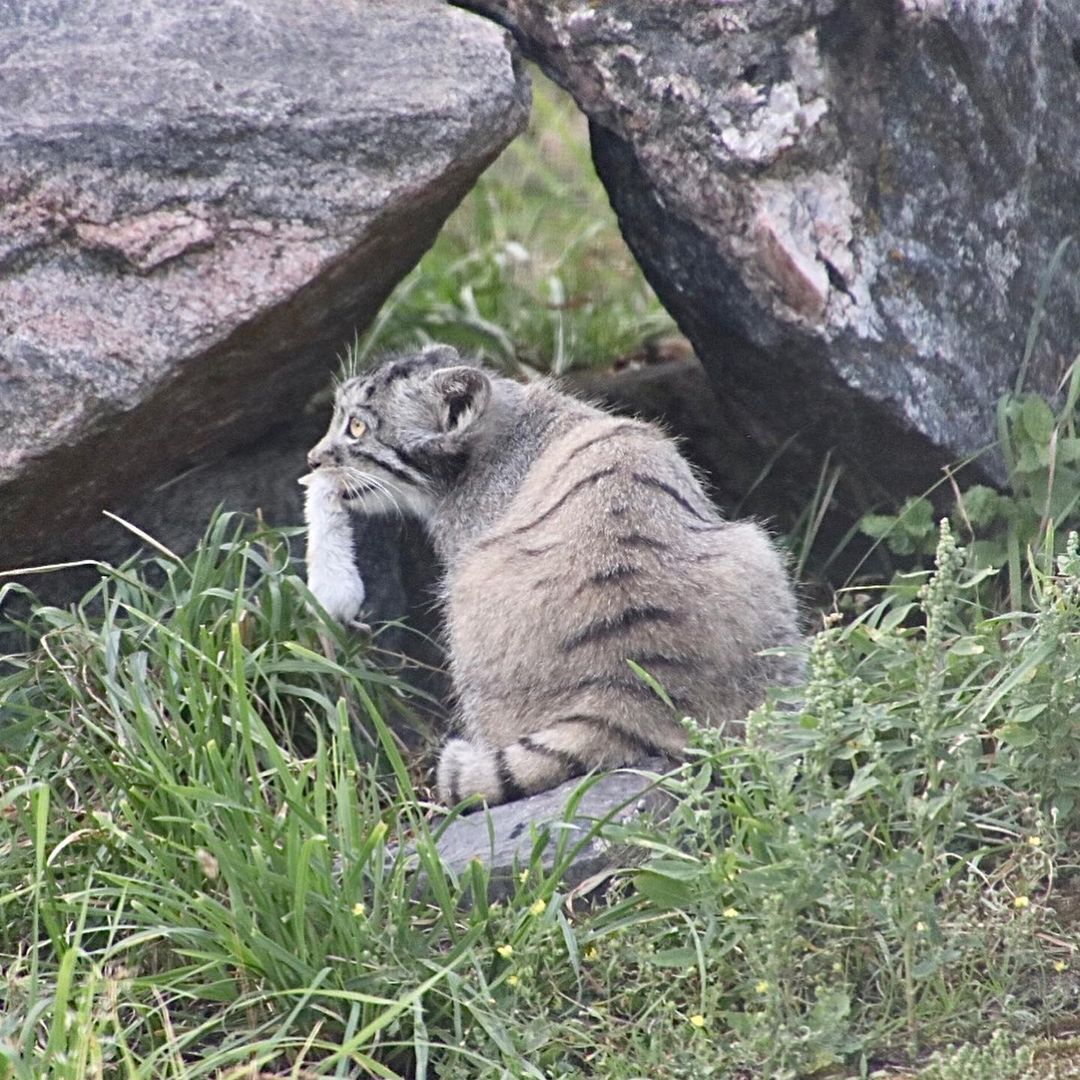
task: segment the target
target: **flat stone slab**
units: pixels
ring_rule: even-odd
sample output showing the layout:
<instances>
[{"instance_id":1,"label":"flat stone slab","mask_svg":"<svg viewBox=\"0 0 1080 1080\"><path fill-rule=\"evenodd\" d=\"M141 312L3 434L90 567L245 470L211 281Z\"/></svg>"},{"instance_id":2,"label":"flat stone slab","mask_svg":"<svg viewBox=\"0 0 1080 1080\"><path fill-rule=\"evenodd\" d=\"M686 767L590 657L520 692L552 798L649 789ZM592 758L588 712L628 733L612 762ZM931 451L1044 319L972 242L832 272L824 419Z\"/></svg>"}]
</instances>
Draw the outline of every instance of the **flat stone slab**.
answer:
<instances>
[{"instance_id":1,"label":"flat stone slab","mask_svg":"<svg viewBox=\"0 0 1080 1080\"><path fill-rule=\"evenodd\" d=\"M599 823L626 824L646 815L662 816L671 799L656 788L656 778L672 768L670 761L651 759L631 768L602 774L587 781L581 777L534 796L467 814L452 821L436 842L444 866L460 875L472 860L480 859L491 872L490 896L494 898L514 892L518 869L530 865L538 838L548 835L540 860L549 872L559 858L571 857L561 879L567 889L619 863L624 852L596 833ZM587 783L585 792L577 799L576 794Z\"/></svg>"}]
</instances>

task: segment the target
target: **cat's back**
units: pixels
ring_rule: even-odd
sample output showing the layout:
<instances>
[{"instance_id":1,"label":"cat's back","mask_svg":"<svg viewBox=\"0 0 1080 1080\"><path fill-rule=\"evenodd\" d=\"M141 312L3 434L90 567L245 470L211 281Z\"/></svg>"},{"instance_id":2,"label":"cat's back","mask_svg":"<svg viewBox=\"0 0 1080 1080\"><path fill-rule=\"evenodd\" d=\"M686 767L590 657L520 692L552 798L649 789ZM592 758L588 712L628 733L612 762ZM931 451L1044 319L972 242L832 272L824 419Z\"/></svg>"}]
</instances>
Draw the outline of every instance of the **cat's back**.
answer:
<instances>
[{"instance_id":1,"label":"cat's back","mask_svg":"<svg viewBox=\"0 0 1080 1080\"><path fill-rule=\"evenodd\" d=\"M757 694L764 679L755 652L794 639L796 615L784 567L766 534L754 523L723 521L672 441L650 424L595 412L582 418L537 456L503 514L485 529L448 575L447 612L455 680L465 704L483 712L486 702L501 702L499 722L516 729L540 726L560 711L618 707L626 716L663 729L662 705L628 666L628 659L640 664L669 690L681 711L717 720L746 714L745 686ZM674 748L682 742L683 732L673 723L661 743Z\"/></svg>"}]
</instances>

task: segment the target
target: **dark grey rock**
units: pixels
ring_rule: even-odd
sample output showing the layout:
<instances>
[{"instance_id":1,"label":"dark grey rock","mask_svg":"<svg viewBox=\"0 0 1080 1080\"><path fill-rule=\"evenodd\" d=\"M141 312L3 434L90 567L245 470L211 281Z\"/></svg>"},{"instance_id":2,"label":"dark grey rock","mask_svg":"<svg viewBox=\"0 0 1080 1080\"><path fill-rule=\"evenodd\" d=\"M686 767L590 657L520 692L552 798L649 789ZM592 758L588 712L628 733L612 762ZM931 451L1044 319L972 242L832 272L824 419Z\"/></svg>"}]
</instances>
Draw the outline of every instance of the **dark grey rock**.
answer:
<instances>
[{"instance_id":1,"label":"dark grey rock","mask_svg":"<svg viewBox=\"0 0 1080 1080\"><path fill-rule=\"evenodd\" d=\"M432 0L393 0L285 5L246 0L162 4L152 0L37 0L0 7L0 568L91 554L91 527L105 508L116 510L186 470L213 462L298 415L311 393L326 383L340 353L430 243L442 222L484 168L526 121L528 92L505 33L486 21Z\"/></svg>"},{"instance_id":2,"label":"dark grey rock","mask_svg":"<svg viewBox=\"0 0 1080 1080\"><path fill-rule=\"evenodd\" d=\"M939 0L894 0L888 3L796 0L549 2L542 0L466 0L465 5L512 29L524 51L570 92L590 118L595 160L630 246L655 289L695 347L729 416L742 421L728 434L732 447L812 484L827 449L838 446L847 484L867 502L921 490L940 478L939 466L981 451L995 439L994 404L1016 381L1040 281L1060 240L1074 230L1080 195L1080 129L1074 121L1080 98L1080 7L1070 0L1021 0L1007 4L954 4ZM1054 281L1025 386L1052 394L1077 348L1080 252L1074 243ZM981 456L974 470L996 481L1004 475L1001 459Z\"/></svg>"},{"instance_id":3,"label":"dark grey rock","mask_svg":"<svg viewBox=\"0 0 1080 1080\"><path fill-rule=\"evenodd\" d=\"M447 826L436 843L443 865L460 875L473 859L480 859L491 872L490 898L500 897L514 891L517 870L530 865L537 840L547 835L540 859L546 870L566 859L561 881L568 889L612 866L625 862L628 854L597 833L599 823L625 825L644 815L663 817L671 799L656 787L656 776L670 770L671 764L657 757L631 769L607 773L586 782L590 785L573 807L570 801L584 782L580 777L543 793L459 817Z\"/></svg>"}]
</instances>

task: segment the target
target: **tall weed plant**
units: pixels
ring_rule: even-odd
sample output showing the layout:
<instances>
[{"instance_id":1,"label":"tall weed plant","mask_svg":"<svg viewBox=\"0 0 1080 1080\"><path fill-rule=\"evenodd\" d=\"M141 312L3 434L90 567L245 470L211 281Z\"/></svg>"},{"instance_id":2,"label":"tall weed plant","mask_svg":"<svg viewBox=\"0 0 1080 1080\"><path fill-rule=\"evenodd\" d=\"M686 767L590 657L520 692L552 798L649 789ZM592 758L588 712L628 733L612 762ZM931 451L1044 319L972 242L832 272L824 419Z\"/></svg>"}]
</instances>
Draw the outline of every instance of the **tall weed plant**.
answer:
<instances>
[{"instance_id":1,"label":"tall weed plant","mask_svg":"<svg viewBox=\"0 0 1080 1080\"><path fill-rule=\"evenodd\" d=\"M969 620L971 596L982 576L942 522L934 570L911 599L896 591L845 625L833 624L814 637L803 701L768 706L753 716L748 747L732 746L718 732L694 728L696 761L668 785L678 798L664 831L642 841L654 855L633 880L641 902L627 902L639 938L640 964L669 972L665 996L687 1026L713 1037L685 1043L696 1050L681 1069L656 1059L656 1076L864 1076L876 1063L911 1060L942 1040L976 1040L994 1022L1009 1028L1012 1042L1044 1030L1050 1016L1075 1016L1077 930L1075 908L1066 902L1063 925L1054 905L1077 894L1077 780L1080 764L1077 540L1073 535L1053 574L1039 575L1033 613L1021 620ZM621 1063L643 1052L634 1039L613 1037L598 1075L636 1076Z\"/></svg>"}]
</instances>

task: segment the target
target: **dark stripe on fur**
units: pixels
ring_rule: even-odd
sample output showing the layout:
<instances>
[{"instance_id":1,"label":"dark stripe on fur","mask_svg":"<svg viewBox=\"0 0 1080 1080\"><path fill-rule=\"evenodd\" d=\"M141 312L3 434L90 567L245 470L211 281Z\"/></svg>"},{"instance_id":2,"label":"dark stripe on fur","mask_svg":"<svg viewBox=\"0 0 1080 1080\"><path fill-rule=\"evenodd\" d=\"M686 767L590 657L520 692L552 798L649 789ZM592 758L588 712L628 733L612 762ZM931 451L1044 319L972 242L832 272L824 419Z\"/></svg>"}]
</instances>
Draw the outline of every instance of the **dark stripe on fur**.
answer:
<instances>
[{"instance_id":1,"label":"dark stripe on fur","mask_svg":"<svg viewBox=\"0 0 1080 1080\"><path fill-rule=\"evenodd\" d=\"M641 572L641 568L631 564L617 564L592 575L578 587L574 594L580 593L587 584L601 585L635 576Z\"/></svg>"},{"instance_id":2,"label":"dark stripe on fur","mask_svg":"<svg viewBox=\"0 0 1080 1080\"><path fill-rule=\"evenodd\" d=\"M574 697L583 691L593 689L628 693L645 699L656 700L655 692L627 666L624 674L589 675L555 686L540 683L516 684L511 688L496 686L484 686L484 696L514 703L525 698L536 704L541 702L552 708L572 707ZM669 667L691 667L693 662L671 661ZM651 673L649 663L636 657L630 657ZM656 667L664 665L665 659L649 661Z\"/></svg>"},{"instance_id":3,"label":"dark stripe on fur","mask_svg":"<svg viewBox=\"0 0 1080 1080\"><path fill-rule=\"evenodd\" d=\"M380 381L383 389L388 387L398 380L407 376L414 370L410 364L403 362L395 362L382 369Z\"/></svg>"},{"instance_id":4,"label":"dark stripe on fur","mask_svg":"<svg viewBox=\"0 0 1080 1080\"><path fill-rule=\"evenodd\" d=\"M518 549L521 554L527 556L538 556L547 554L556 549L559 545L554 542L548 544L544 544L532 547L522 547ZM493 541L500 538L491 538Z\"/></svg>"},{"instance_id":5,"label":"dark stripe on fur","mask_svg":"<svg viewBox=\"0 0 1080 1080\"><path fill-rule=\"evenodd\" d=\"M506 757L506 749L499 748L494 751L494 761L497 777L500 787L500 792L506 801L515 801L524 797L526 793L516 782L510 770Z\"/></svg>"},{"instance_id":6,"label":"dark stripe on fur","mask_svg":"<svg viewBox=\"0 0 1080 1080\"><path fill-rule=\"evenodd\" d=\"M660 747L638 732L630 730L615 722L610 717L591 714L572 714L553 721L553 725L575 722L600 726L619 737L646 756L661 752Z\"/></svg>"},{"instance_id":7,"label":"dark stripe on fur","mask_svg":"<svg viewBox=\"0 0 1080 1080\"><path fill-rule=\"evenodd\" d=\"M393 451L402 463L420 473L424 472L419 461L413 454L402 447L394 447Z\"/></svg>"},{"instance_id":8,"label":"dark stripe on fur","mask_svg":"<svg viewBox=\"0 0 1080 1080\"><path fill-rule=\"evenodd\" d=\"M685 496L674 487L662 480L648 475L635 472L633 475L634 479L641 483L654 488L669 496L689 513L700 521L714 524L714 518L700 512Z\"/></svg>"},{"instance_id":9,"label":"dark stripe on fur","mask_svg":"<svg viewBox=\"0 0 1080 1080\"><path fill-rule=\"evenodd\" d=\"M577 481L550 506L537 517L524 525L516 527L508 533L500 533L480 540L476 545L479 549L489 547L510 536L522 534L542 523L554 514L574 495L587 486L593 484L617 471L617 466L612 465L598 470ZM526 549L526 553L534 554Z\"/></svg>"},{"instance_id":10,"label":"dark stripe on fur","mask_svg":"<svg viewBox=\"0 0 1080 1080\"><path fill-rule=\"evenodd\" d=\"M418 447L408 451L403 448L396 447L392 450L402 462L422 476L447 485L451 484L464 469L468 462L468 453L463 450L448 452L441 451L436 447L422 449Z\"/></svg>"},{"instance_id":11,"label":"dark stripe on fur","mask_svg":"<svg viewBox=\"0 0 1080 1080\"><path fill-rule=\"evenodd\" d=\"M659 701L657 694L648 683L631 672L626 678L619 678L614 675L587 675L572 686L564 688L566 693L597 689L631 694L636 698L642 698L648 701ZM674 705L687 701L665 687L664 690Z\"/></svg>"},{"instance_id":12,"label":"dark stripe on fur","mask_svg":"<svg viewBox=\"0 0 1080 1080\"><path fill-rule=\"evenodd\" d=\"M447 453L432 453L428 462L428 475L435 481L445 487L450 487L467 467L469 460L469 454L467 450L462 449Z\"/></svg>"},{"instance_id":13,"label":"dark stripe on fur","mask_svg":"<svg viewBox=\"0 0 1080 1080\"><path fill-rule=\"evenodd\" d=\"M646 653L630 657L635 663L648 671L654 666L662 666L682 668L696 667L697 661L691 658L658 653Z\"/></svg>"},{"instance_id":14,"label":"dark stripe on fur","mask_svg":"<svg viewBox=\"0 0 1080 1080\"><path fill-rule=\"evenodd\" d=\"M461 801L460 790L460 765L453 772L449 785L450 793L450 806L456 805Z\"/></svg>"},{"instance_id":15,"label":"dark stripe on fur","mask_svg":"<svg viewBox=\"0 0 1080 1080\"><path fill-rule=\"evenodd\" d=\"M599 688L606 691L627 693L639 698L654 702L660 701L654 690L643 680L637 677L631 672L627 678L620 678L613 676L588 676L560 692L571 693L589 689ZM674 694L669 688L663 687L673 705L684 710L689 704L689 700L683 695ZM649 670L645 664L640 664L645 670Z\"/></svg>"},{"instance_id":16,"label":"dark stripe on fur","mask_svg":"<svg viewBox=\"0 0 1080 1080\"><path fill-rule=\"evenodd\" d=\"M563 462L564 466L570 463L580 453L599 442L636 430L640 431L636 424L622 423L590 439L576 447L567 455Z\"/></svg>"},{"instance_id":17,"label":"dark stripe on fur","mask_svg":"<svg viewBox=\"0 0 1080 1080\"><path fill-rule=\"evenodd\" d=\"M606 639L634 626L645 623L670 623L677 620L675 613L652 604L636 607L628 607L613 617L607 616L594 620L563 640L560 646L563 651L569 652L583 645Z\"/></svg>"},{"instance_id":18,"label":"dark stripe on fur","mask_svg":"<svg viewBox=\"0 0 1080 1080\"><path fill-rule=\"evenodd\" d=\"M417 484L417 476L362 449L353 448L352 457L372 462L389 474L406 482L413 486Z\"/></svg>"},{"instance_id":19,"label":"dark stripe on fur","mask_svg":"<svg viewBox=\"0 0 1080 1080\"><path fill-rule=\"evenodd\" d=\"M726 551L714 551L712 552L704 552L694 555L691 561L699 563L715 559L729 559L730 553Z\"/></svg>"},{"instance_id":20,"label":"dark stripe on fur","mask_svg":"<svg viewBox=\"0 0 1080 1080\"><path fill-rule=\"evenodd\" d=\"M529 751L557 760L566 768L566 777L569 778L581 775L589 771L589 766L582 760L570 752L545 745L537 742L528 735L517 739L518 745Z\"/></svg>"},{"instance_id":21,"label":"dark stripe on fur","mask_svg":"<svg viewBox=\"0 0 1080 1080\"><path fill-rule=\"evenodd\" d=\"M394 361L382 368L377 374L381 387L385 389L398 380L422 372L446 365L446 356L439 351L423 353Z\"/></svg>"},{"instance_id":22,"label":"dark stripe on fur","mask_svg":"<svg viewBox=\"0 0 1080 1080\"><path fill-rule=\"evenodd\" d=\"M514 534L520 534L530 530L549 518L561 508L572 496L588 486L593 484L617 471L617 466L612 465L597 470L578 480L551 505L537 517L527 523L512 530Z\"/></svg>"},{"instance_id":23,"label":"dark stripe on fur","mask_svg":"<svg viewBox=\"0 0 1080 1080\"><path fill-rule=\"evenodd\" d=\"M411 357L407 360L398 360L382 369L380 381L384 390L398 380L403 379L434 366L433 361L424 355Z\"/></svg>"},{"instance_id":24,"label":"dark stripe on fur","mask_svg":"<svg viewBox=\"0 0 1080 1080\"><path fill-rule=\"evenodd\" d=\"M616 537L616 542L624 546L631 547L644 547L656 550L668 550L671 546L663 541L643 534L639 532L633 532Z\"/></svg>"}]
</instances>

